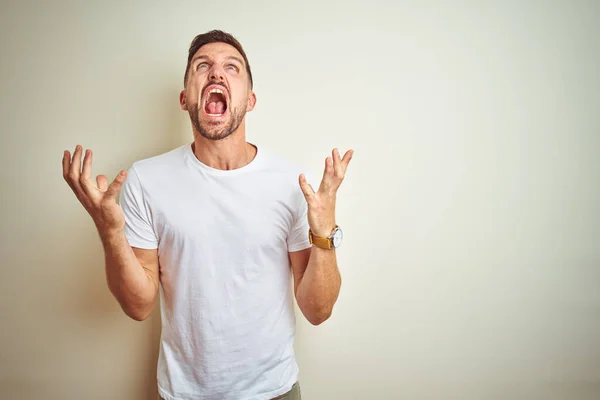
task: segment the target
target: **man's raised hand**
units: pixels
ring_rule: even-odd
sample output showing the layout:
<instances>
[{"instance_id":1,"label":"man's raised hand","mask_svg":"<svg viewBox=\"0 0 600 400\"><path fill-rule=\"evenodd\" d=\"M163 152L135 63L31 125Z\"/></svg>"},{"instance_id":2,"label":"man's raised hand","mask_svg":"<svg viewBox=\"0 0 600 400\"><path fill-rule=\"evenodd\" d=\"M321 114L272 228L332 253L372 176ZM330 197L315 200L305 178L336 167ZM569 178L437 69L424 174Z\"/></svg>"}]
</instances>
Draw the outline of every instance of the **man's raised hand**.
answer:
<instances>
[{"instance_id":1,"label":"man's raised hand","mask_svg":"<svg viewBox=\"0 0 600 400\"><path fill-rule=\"evenodd\" d=\"M90 215L100 232L107 232L123 230L125 223L124 214L117 202L118 196L122 185L125 181L127 174L124 170L119 173L109 186L107 177L103 175L97 175L95 182L92 176L92 150L87 150L82 164L82 154L83 150L81 146L77 145L72 158L68 149L64 153L62 162L63 168L63 176L65 180L69 185L80 202Z\"/></svg>"}]
</instances>

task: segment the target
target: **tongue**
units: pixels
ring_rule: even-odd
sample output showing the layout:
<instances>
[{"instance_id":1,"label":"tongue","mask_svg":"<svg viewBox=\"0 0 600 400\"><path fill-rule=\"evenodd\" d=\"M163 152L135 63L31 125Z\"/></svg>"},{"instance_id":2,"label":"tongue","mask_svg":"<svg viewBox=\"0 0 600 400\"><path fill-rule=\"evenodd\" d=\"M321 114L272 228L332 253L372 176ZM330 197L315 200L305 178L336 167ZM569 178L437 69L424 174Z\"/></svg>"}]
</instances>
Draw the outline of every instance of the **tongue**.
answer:
<instances>
[{"instance_id":1,"label":"tongue","mask_svg":"<svg viewBox=\"0 0 600 400\"><path fill-rule=\"evenodd\" d=\"M225 107L224 102L220 101L216 101L218 102L211 102L207 104L207 112L210 114L222 114L224 110Z\"/></svg>"}]
</instances>

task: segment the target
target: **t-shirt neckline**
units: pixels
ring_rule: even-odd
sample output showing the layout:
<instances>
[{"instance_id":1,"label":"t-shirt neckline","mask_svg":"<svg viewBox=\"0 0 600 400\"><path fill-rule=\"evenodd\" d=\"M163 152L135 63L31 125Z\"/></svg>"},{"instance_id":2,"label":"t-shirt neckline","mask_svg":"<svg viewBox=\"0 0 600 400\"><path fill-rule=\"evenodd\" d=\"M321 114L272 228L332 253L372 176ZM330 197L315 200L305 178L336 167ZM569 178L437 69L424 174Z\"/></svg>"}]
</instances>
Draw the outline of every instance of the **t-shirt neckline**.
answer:
<instances>
[{"instance_id":1,"label":"t-shirt neckline","mask_svg":"<svg viewBox=\"0 0 600 400\"><path fill-rule=\"evenodd\" d=\"M191 159L192 163L203 170L211 174L221 176L233 176L245 173L255 169L259 163L262 158L263 151L261 147L253 143L248 143L255 147L257 151L253 159L249 163L242 167L230 170L223 170L211 167L204 163L199 160L194 153L192 149L193 142L189 142L185 147L187 156Z\"/></svg>"}]
</instances>

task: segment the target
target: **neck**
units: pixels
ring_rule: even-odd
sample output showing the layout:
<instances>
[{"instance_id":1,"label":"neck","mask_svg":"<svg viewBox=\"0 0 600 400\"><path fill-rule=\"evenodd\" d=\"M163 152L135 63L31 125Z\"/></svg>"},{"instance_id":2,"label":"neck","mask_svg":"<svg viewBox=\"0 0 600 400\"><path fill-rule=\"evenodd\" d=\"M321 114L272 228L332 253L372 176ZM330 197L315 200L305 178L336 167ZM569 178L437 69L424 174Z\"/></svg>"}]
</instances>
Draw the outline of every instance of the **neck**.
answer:
<instances>
[{"instance_id":1,"label":"neck","mask_svg":"<svg viewBox=\"0 0 600 400\"><path fill-rule=\"evenodd\" d=\"M198 160L209 167L221 170L233 170L243 167L251 162L254 158L257 151L256 147L251 144L246 142L244 123L242 123L235 132L224 139L220 140L210 140L205 138L194 130L194 136L193 151Z\"/></svg>"}]
</instances>

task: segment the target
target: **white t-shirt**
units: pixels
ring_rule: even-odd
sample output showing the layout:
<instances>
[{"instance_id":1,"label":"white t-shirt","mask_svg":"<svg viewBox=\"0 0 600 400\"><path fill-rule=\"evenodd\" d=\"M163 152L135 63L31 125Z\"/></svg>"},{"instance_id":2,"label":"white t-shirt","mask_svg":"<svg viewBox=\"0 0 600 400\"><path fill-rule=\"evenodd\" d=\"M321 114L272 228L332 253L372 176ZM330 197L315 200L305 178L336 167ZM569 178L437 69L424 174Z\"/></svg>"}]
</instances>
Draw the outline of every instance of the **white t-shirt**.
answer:
<instances>
[{"instance_id":1,"label":"white t-shirt","mask_svg":"<svg viewBox=\"0 0 600 400\"><path fill-rule=\"evenodd\" d=\"M200 162L193 153L190 143L164 154L134 163L121 190L120 201L126 220L125 234L131 246L146 249L158 249L160 265L160 290L162 330L157 371L159 394L167 400L228 399L270 399L289 391L298 378L298 369L293 348L295 329L290 263L288 253L310 247L308 236L307 205L298 183L299 167L279 156L259 147L255 158L245 167L229 171L214 169Z\"/></svg>"}]
</instances>

